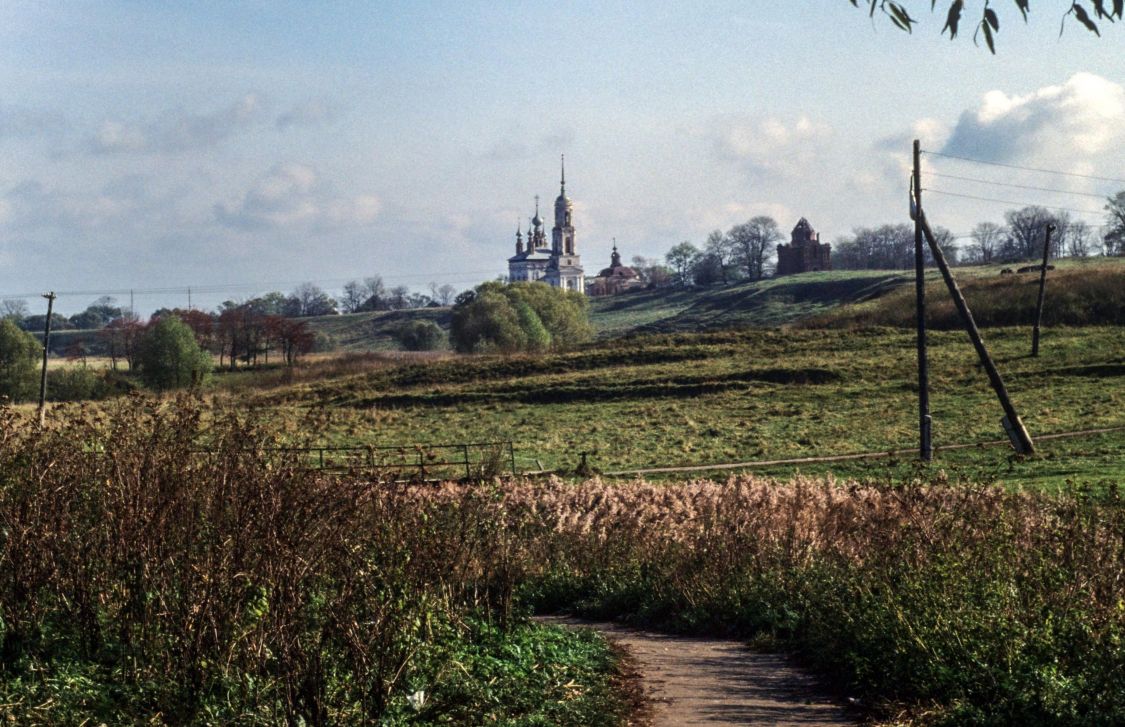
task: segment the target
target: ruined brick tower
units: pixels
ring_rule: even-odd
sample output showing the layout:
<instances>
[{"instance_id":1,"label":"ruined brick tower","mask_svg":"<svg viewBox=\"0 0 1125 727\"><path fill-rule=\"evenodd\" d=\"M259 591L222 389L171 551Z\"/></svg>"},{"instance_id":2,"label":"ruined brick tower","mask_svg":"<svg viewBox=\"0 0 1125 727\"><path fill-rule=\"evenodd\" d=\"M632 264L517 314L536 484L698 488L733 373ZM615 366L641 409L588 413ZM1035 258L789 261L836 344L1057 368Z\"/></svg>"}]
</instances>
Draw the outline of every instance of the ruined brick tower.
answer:
<instances>
[{"instance_id":1,"label":"ruined brick tower","mask_svg":"<svg viewBox=\"0 0 1125 727\"><path fill-rule=\"evenodd\" d=\"M792 231L790 244L777 245L778 262L775 275L780 276L814 271L831 270L830 254L831 245L819 243L819 233L813 230L807 219L802 217Z\"/></svg>"}]
</instances>

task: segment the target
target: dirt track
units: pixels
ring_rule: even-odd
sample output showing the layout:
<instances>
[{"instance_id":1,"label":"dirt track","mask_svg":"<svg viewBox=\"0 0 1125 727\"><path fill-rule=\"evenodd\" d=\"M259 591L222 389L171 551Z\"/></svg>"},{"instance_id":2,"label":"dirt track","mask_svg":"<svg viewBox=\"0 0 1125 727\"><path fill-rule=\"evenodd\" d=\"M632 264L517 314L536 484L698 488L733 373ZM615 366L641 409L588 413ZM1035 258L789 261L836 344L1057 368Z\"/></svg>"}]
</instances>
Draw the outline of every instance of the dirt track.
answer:
<instances>
[{"instance_id":1,"label":"dirt track","mask_svg":"<svg viewBox=\"0 0 1125 727\"><path fill-rule=\"evenodd\" d=\"M797 668L783 655L754 653L735 640L675 636L628 628L617 624L587 622L564 617L548 617L540 621L577 628L593 628L623 647L635 661L645 693L652 705L649 724L653 727L675 727L737 725L772 725L798 727L857 725L844 708L831 700L812 678Z\"/></svg>"}]
</instances>

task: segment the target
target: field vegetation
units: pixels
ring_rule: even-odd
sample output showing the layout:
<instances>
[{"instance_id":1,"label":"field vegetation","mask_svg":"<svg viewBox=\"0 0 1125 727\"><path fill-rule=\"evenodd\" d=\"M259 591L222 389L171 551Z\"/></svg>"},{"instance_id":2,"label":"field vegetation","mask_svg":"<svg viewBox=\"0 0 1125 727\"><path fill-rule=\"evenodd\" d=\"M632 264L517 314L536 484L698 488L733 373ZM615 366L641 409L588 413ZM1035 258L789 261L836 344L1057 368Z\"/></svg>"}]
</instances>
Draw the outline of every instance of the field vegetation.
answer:
<instances>
[{"instance_id":1,"label":"field vegetation","mask_svg":"<svg viewBox=\"0 0 1125 727\"><path fill-rule=\"evenodd\" d=\"M311 408L325 410L324 441L339 445L514 440L520 470L574 471L586 451L590 464L603 472L910 449L917 442L914 333L896 329L803 330L752 330L634 337L591 345L576 351L539 356L487 356L387 365L330 380L314 381L247 394L252 402L293 423ZM1125 329L1117 325L1047 329L1039 358L1029 358L1030 335L1026 328L992 328L987 339L1024 421L1033 435L1125 425L1120 415L1125 398ZM960 479L1063 485L1067 479L1110 480L1124 473L1125 435L1119 432L1078 440L1042 441L1042 458L1026 462L1012 456L1008 447L970 448L939 453L937 465ZM974 444L1003 438L998 404L963 331L936 331L932 337L931 380L935 444ZM837 469L851 475L883 476L891 465L810 463L767 470L777 476ZM892 460L894 473L909 476L909 455Z\"/></svg>"},{"instance_id":2,"label":"field vegetation","mask_svg":"<svg viewBox=\"0 0 1125 727\"><path fill-rule=\"evenodd\" d=\"M4 409L0 453L0 711L16 723L147 723L304 724L623 723L629 707L615 687L615 658L598 639L530 625L528 612L565 609L686 631L722 632L797 652L875 718L916 718L930 724L1101 725L1125 720L1118 686L1125 661L1121 584L1125 576L1125 507L1116 488L1048 493L944 482L940 477L869 484L828 480L626 483L539 481L390 485L359 473L329 478L269 449L287 438L269 424L230 410L205 411L188 399L158 402L130 397L99 411L77 408L47 430L24 425L17 413Z\"/></svg>"}]
</instances>

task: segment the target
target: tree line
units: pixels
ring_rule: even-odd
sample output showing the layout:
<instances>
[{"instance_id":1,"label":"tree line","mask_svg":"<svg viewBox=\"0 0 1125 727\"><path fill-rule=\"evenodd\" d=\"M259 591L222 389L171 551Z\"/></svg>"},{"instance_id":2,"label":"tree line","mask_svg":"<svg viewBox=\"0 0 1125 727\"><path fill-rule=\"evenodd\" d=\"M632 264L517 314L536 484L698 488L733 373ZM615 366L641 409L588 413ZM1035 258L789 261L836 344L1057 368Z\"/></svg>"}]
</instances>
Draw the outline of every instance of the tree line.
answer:
<instances>
[{"instance_id":1,"label":"tree line","mask_svg":"<svg viewBox=\"0 0 1125 727\"><path fill-rule=\"evenodd\" d=\"M978 222L961 245L951 231L935 225L933 231L948 261L952 264L969 265L1026 261L1040 258L1047 225L1054 225L1050 254L1053 259L1125 255L1125 194L1124 190L1107 199L1105 224L1101 229L1073 217L1070 213L1033 205L1004 212L1004 223ZM724 284L767 277L773 273L777 244L786 240L775 220L767 216L759 216L726 231L714 230L700 248L689 241L680 242L667 251L662 261L640 257L633 258L634 265L643 280L651 285L677 284L682 286ZM914 227L910 222L855 228L850 235L837 237L832 243L832 268L841 270L908 269L914 267ZM927 264L933 262L927 245L924 250Z\"/></svg>"}]
</instances>

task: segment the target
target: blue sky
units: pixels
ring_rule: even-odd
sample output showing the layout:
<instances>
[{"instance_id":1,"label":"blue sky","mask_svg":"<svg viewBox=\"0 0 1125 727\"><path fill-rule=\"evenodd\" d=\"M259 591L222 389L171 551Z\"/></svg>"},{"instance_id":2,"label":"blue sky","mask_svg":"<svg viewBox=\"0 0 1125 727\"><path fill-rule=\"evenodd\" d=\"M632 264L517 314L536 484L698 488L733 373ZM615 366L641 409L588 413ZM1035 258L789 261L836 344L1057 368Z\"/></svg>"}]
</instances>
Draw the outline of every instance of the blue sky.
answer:
<instances>
[{"instance_id":1,"label":"blue sky","mask_svg":"<svg viewBox=\"0 0 1125 727\"><path fill-rule=\"evenodd\" d=\"M1125 177L1125 65L1121 27L1106 26L1099 40L1072 22L1058 37L1063 3L1036 1L1027 26L1003 3L997 56L972 45L970 27L954 42L938 34L944 19L914 1L920 26L909 36L839 0L700 2L500 2L193 2L7 3L0 14L0 297L44 290L76 291L59 300L63 311L81 310L101 291L195 288L193 303L206 306L311 280L332 291L349 279L380 273L388 282L424 290L431 281L465 287L503 273L518 220L527 221L538 193L548 205L557 193L559 153L567 154L568 190L575 202L578 245L589 270L604 266L614 237L625 255L658 255L680 240L703 241L709 231L770 213L786 230L805 215L829 242L858 226L904 221L909 140L920 134L927 149L1116 179ZM927 158L934 171L1092 194L1112 193L1125 184L1072 177L1053 177ZM961 233L980 220L1000 220L1006 205L932 195L927 206L932 220ZM947 189L1018 201L1100 211L1099 199L944 180ZM186 303L186 294L171 291L139 297L140 310Z\"/></svg>"}]
</instances>

